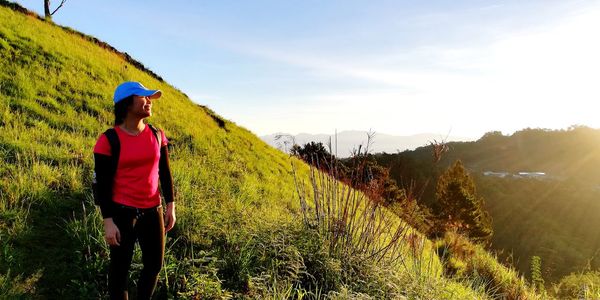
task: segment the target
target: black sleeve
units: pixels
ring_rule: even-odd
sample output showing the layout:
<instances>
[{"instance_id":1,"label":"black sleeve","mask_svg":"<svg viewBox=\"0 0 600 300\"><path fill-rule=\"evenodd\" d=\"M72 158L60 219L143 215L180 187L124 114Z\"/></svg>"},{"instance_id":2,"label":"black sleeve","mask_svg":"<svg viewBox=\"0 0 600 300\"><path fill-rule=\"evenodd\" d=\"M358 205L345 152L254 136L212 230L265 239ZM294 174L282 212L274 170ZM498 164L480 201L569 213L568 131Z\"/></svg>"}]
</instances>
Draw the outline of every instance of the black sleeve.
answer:
<instances>
[{"instance_id":1,"label":"black sleeve","mask_svg":"<svg viewBox=\"0 0 600 300\"><path fill-rule=\"evenodd\" d=\"M111 171L112 161L111 156L94 153L95 166L96 180L96 185L99 204L103 218L108 218L112 217L114 213L114 209L115 205L112 199L112 191L113 179L114 175Z\"/></svg>"},{"instance_id":2,"label":"black sleeve","mask_svg":"<svg viewBox=\"0 0 600 300\"><path fill-rule=\"evenodd\" d=\"M166 203L174 202L174 194L173 181L169 163L168 152L167 145L161 147L159 165L159 176L162 193Z\"/></svg>"}]
</instances>

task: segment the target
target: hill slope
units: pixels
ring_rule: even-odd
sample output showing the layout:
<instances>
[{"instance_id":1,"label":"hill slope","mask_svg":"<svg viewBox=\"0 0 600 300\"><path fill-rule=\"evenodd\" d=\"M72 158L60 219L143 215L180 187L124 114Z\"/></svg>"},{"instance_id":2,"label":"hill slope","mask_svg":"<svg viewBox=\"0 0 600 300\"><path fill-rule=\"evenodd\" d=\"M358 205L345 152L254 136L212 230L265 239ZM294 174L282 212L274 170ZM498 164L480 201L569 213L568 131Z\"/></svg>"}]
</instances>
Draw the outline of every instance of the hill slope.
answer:
<instances>
[{"instance_id":1,"label":"hill slope","mask_svg":"<svg viewBox=\"0 0 600 300\"><path fill-rule=\"evenodd\" d=\"M426 298L485 298L499 291L490 279L452 278L443 275L443 268L429 241L410 229L406 231L412 242L401 240L402 265L366 264L369 260L359 257L343 258L332 256L323 237L302 225L291 163L296 162L299 177L305 178L309 171L308 166L270 147L248 131L220 117L209 109L192 103L186 95L172 87L129 57L92 38L44 21L12 4L0 1L0 151L4 162L0 167L0 238L2 245L0 256L0 297L16 297L84 299L106 297L106 280L107 250L102 238L101 218L91 203L90 184L92 165L92 147L99 134L112 123L112 89L122 81L135 80L163 91L163 97L154 104L155 114L149 121L164 129L172 147L172 166L177 194L178 224L168 237L166 257L157 292L160 298L170 297L223 299L234 298L355 298L397 298L403 296ZM488 254L482 254L480 261L489 270L505 276L499 284L512 289L514 295L533 295L514 273L500 266ZM132 267L132 278L136 278L140 268L138 251ZM402 222L396 219L389 227L402 226Z\"/></svg>"},{"instance_id":2,"label":"hill slope","mask_svg":"<svg viewBox=\"0 0 600 300\"><path fill-rule=\"evenodd\" d=\"M423 183L425 177L444 169L457 159L461 160L474 176L480 195L485 198L487 208L492 215L494 232L493 245L496 250L504 250L504 257L512 259L522 273L529 274L531 256L541 256L543 264L542 269L547 282L557 282L560 278L573 272L600 268L600 263L596 258L600 245L598 232L600 209L598 184L600 184L600 130L583 127L574 127L567 130L526 129L505 137L498 132L490 132L476 142L448 142L449 150L436 168L431 163L429 146L393 155L384 154L376 155L376 159L383 165L391 167L390 174L398 182L408 182L413 179ZM547 174L538 178L529 178L518 176L518 172L542 172ZM431 204L434 200L433 191L434 185L430 185L423 202ZM483 176L486 171L496 172L496 176ZM501 171L510 174L502 178Z\"/></svg>"},{"instance_id":3,"label":"hill slope","mask_svg":"<svg viewBox=\"0 0 600 300\"><path fill-rule=\"evenodd\" d=\"M556 179L572 178L589 184L600 185L600 130L584 127L574 127L565 130L525 129L508 136L503 135L499 132L489 132L477 141L469 142L448 142L450 151L445 154L440 164L444 166L448 166L457 159L461 159L472 171L479 172L489 171L518 173L519 172L544 172ZM408 159L406 163L417 162L427 162L430 151L427 147L422 147L398 156Z\"/></svg>"}]
</instances>

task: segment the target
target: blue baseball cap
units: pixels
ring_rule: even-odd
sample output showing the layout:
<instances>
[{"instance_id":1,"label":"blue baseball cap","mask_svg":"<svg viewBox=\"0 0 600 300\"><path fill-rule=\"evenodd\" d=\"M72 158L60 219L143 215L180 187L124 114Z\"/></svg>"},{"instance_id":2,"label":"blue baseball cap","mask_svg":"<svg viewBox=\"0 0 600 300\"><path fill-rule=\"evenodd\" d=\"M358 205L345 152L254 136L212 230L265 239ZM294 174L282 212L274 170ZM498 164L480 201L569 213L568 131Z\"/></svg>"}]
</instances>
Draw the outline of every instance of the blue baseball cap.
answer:
<instances>
[{"instance_id":1,"label":"blue baseball cap","mask_svg":"<svg viewBox=\"0 0 600 300\"><path fill-rule=\"evenodd\" d=\"M141 83L137 82L122 82L115 90L113 99L115 104L128 97L133 95L150 97L152 99L156 99L161 97L162 93L160 90L150 90L144 87Z\"/></svg>"}]
</instances>

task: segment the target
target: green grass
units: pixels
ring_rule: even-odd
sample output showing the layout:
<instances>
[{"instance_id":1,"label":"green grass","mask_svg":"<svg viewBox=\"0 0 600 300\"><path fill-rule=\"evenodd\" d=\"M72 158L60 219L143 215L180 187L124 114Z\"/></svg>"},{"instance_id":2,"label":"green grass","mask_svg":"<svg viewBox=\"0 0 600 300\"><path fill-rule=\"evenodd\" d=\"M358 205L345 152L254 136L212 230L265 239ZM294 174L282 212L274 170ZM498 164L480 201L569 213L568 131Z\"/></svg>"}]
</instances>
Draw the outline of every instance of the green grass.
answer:
<instances>
[{"instance_id":1,"label":"green grass","mask_svg":"<svg viewBox=\"0 0 600 300\"><path fill-rule=\"evenodd\" d=\"M564 299L600 299L600 272L596 271L586 271L588 272L577 273L573 273L561 279L561 281L552 287L551 292L556 294L557 298Z\"/></svg>"},{"instance_id":2,"label":"green grass","mask_svg":"<svg viewBox=\"0 0 600 300\"><path fill-rule=\"evenodd\" d=\"M195 104L184 94L124 55L95 39L41 20L35 16L7 8L5 1L0 3L0 151L4 161L0 166L0 297L80 299L106 297L107 248L102 239L103 231L101 218L91 199L92 148L100 133L110 126L112 121L112 93L115 86L124 80L134 80L163 91L163 97L154 104L155 115L149 121L165 130L171 145L171 159L177 197L177 226L168 235L165 263L156 293L159 298L246 299L350 299L410 298L428 299L487 298L486 290L475 288L471 281L443 276L443 266L427 240L422 240L424 250L402 255L411 267L371 262L358 254L347 256L333 255L327 247L327 236L304 225L291 167L294 160L298 177L308 178L309 167L264 143L252 133L228 120L224 120L208 108ZM136 278L141 266L137 250L130 277ZM396 218L396 224L405 224Z\"/></svg>"}]
</instances>

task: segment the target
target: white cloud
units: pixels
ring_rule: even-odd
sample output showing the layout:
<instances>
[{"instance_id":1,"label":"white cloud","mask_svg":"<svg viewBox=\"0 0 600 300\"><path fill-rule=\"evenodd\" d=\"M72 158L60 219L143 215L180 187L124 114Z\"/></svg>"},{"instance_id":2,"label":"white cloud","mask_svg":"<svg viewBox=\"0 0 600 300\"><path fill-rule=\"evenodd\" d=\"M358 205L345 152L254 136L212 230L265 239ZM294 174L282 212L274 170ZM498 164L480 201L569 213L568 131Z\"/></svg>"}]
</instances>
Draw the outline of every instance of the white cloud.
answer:
<instances>
[{"instance_id":1,"label":"white cloud","mask_svg":"<svg viewBox=\"0 0 600 300\"><path fill-rule=\"evenodd\" d=\"M294 101L253 108L258 114L248 114L248 110L239 109L232 117L261 135L276 131L299 132L323 132L335 129L368 129L395 134L409 134L424 131L445 133L452 128L453 134L478 136L489 130L513 131L526 127L562 128L574 124L582 124L600 128L600 120L596 103L600 100L600 90L597 83L600 73L600 13L599 6L590 6L584 11L575 12L543 28L526 28L517 32L506 33L494 41L476 46L471 40L468 47L423 47L408 49L375 57L365 55L348 58L329 53L317 53L240 43L226 46L234 51L301 68L318 78L328 78L357 80L374 86L370 88L331 89Z\"/></svg>"}]
</instances>

